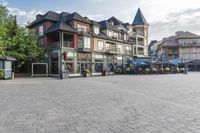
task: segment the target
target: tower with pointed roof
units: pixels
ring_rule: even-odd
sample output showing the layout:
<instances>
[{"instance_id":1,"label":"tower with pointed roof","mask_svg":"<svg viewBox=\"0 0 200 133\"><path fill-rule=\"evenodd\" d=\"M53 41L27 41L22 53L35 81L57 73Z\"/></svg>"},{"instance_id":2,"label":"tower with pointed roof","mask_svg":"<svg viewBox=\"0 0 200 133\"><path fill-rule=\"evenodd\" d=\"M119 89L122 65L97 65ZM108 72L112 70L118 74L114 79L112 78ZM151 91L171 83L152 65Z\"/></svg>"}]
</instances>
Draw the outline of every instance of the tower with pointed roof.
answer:
<instances>
[{"instance_id":1,"label":"tower with pointed roof","mask_svg":"<svg viewBox=\"0 0 200 133\"><path fill-rule=\"evenodd\" d=\"M137 51L139 48L139 50L143 49L141 48L140 47L143 42L144 47L143 45L144 49L144 55L147 56L148 54L148 31L149 25L146 20L140 8L138 8L138 9L132 24L133 28L133 31L138 35L136 39L136 41Z\"/></svg>"}]
</instances>

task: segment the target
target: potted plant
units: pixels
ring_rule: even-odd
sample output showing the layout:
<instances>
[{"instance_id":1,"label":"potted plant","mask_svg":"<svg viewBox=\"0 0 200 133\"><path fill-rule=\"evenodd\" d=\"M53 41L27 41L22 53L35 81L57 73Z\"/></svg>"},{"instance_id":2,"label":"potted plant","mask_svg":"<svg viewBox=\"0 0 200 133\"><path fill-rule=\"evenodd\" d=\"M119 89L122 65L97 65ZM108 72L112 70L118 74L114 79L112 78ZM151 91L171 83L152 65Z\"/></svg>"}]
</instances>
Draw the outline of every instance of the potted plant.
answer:
<instances>
[{"instance_id":1,"label":"potted plant","mask_svg":"<svg viewBox=\"0 0 200 133\"><path fill-rule=\"evenodd\" d=\"M90 71L88 69L84 69L82 72L83 77L89 77L90 75Z\"/></svg>"},{"instance_id":2,"label":"potted plant","mask_svg":"<svg viewBox=\"0 0 200 133\"><path fill-rule=\"evenodd\" d=\"M170 73L170 68L168 67L167 66L164 70L165 73Z\"/></svg>"},{"instance_id":3,"label":"potted plant","mask_svg":"<svg viewBox=\"0 0 200 133\"><path fill-rule=\"evenodd\" d=\"M102 72L102 76L106 76L109 75L109 70L107 69L103 69Z\"/></svg>"},{"instance_id":4,"label":"potted plant","mask_svg":"<svg viewBox=\"0 0 200 133\"><path fill-rule=\"evenodd\" d=\"M185 72L185 68L180 68L180 73L184 73Z\"/></svg>"},{"instance_id":5,"label":"potted plant","mask_svg":"<svg viewBox=\"0 0 200 133\"><path fill-rule=\"evenodd\" d=\"M131 71L132 70L128 67L127 69L126 67L126 73L130 73Z\"/></svg>"},{"instance_id":6,"label":"potted plant","mask_svg":"<svg viewBox=\"0 0 200 133\"><path fill-rule=\"evenodd\" d=\"M158 71L154 66L154 69L153 67L151 71L153 72L151 73L155 73L154 74L158 72Z\"/></svg>"},{"instance_id":7,"label":"potted plant","mask_svg":"<svg viewBox=\"0 0 200 133\"><path fill-rule=\"evenodd\" d=\"M143 73L143 69L141 68L139 68L138 71L139 74L142 74Z\"/></svg>"},{"instance_id":8,"label":"potted plant","mask_svg":"<svg viewBox=\"0 0 200 133\"><path fill-rule=\"evenodd\" d=\"M122 73L122 69L121 68L117 68L116 71L117 74L121 74Z\"/></svg>"},{"instance_id":9,"label":"potted plant","mask_svg":"<svg viewBox=\"0 0 200 133\"><path fill-rule=\"evenodd\" d=\"M177 66L174 71L176 72L174 73L179 73L180 71L180 70Z\"/></svg>"},{"instance_id":10,"label":"potted plant","mask_svg":"<svg viewBox=\"0 0 200 133\"><path fill-rule=\"evenodd\" d=\"M164 73L164 69L162 68L160 68L159 71L162 75Z\"/></svg>"},{"instance_id":11,"label":"potted plant","mask_svg":"<svg viewBox=\"0 0 200 133\"><path fill-rule=\"evenodd\" d=\"M149 74L150 73L150 69L148 68L145 69L145 74Z\"/></svg>"}]
</instances>

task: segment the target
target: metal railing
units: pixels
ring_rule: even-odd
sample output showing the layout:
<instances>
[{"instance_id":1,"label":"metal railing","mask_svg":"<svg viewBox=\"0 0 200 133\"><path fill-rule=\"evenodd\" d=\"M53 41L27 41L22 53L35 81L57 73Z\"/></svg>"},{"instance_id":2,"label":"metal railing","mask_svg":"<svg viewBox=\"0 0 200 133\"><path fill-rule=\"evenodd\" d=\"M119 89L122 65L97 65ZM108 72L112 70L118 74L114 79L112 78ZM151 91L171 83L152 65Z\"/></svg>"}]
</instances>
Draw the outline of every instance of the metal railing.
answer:
<instances>
[{"instance_id":1,"label":"metal railing","mask_svg":"<svg viewBox=\"0 0 200 133\"><path fill-rule=\"evenodd\" d=\"M132 55L133 53L133 51L131 50L125 50L125 54L128 55Z\"/></svg>"},{"instance_id":2,"label":"metal railing","mask_svg":"<svg viewBox=\"0 0 200 133\"><path fill-rule=\"evenodd\" d=\"M144 51L138 51L138 55L144 55Z\"/></svg>"},{"instance_id":3,"label":"metal railing","mask_svg":"<svg viewBox=\"0 0 200 133\"><path fill-rule=\"evenodd\" d=\"M144 42L142 42L138 41L138 45L143 46L144 46Z\"/></svg>"},{"instance_id":4,"label":"metal railing","mask_svg":"<svg viewBox=\"0 0 200 133\"><path fill-rule=\"evenodd\" d=\"M73 42L67 41L63 41L63 47L72 48L73 48ZM50 44L50 47L55 48L56 48L60 47L61 43L59 42L54 42Z\"/></svg>"}]
</instances>

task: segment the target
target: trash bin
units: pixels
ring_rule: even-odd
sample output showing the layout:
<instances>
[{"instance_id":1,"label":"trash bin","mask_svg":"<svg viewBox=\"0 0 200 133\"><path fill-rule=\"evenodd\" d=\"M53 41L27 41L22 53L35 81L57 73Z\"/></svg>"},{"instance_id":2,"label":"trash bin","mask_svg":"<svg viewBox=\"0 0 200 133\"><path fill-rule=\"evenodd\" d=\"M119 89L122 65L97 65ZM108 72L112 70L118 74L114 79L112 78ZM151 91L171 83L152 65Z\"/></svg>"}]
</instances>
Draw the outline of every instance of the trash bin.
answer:
<instances>
[{"instance_id":1,"label":"trash bin","mask_svg":"<svg viewBox=\"0 0 200 133\"><path fill-rule=\"evenodd\" d=\"M15 74L16 73L12 72L12 79L16 78L15 77Z\"/></svg>"}]
</instances>

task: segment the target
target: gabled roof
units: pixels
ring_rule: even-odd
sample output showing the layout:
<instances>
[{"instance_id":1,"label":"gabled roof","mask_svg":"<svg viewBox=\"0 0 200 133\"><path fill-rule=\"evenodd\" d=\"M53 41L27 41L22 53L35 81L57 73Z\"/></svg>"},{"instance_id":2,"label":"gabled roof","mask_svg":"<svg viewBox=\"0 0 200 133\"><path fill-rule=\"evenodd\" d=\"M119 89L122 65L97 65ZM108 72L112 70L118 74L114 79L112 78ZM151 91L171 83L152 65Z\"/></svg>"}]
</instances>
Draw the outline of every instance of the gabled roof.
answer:
<instances>
[{"instance_id":1,"label":"gabled roof","mask_svg":"<svg viewBox=\"0 0 200 133\"><path fill-rule=\"evenodd\" d=\"M118 19L113 16L113 17L110 18L106 21L111 22L113 22L114 25L123 25L124 23Z\"/></svg>"},{"instance_id":2,"label":"gabled roof","mask_svg":"<svg viewBox=\"0 0 200 133\"><path fill-rule=\"evenodd\" d=\"M81 15L76 12L75 12L71 14L70 13L67 17L66 15L66 21L75 20L77 20L91 24L89 23L91 23L89 19L86 18L81 16Z\"/></svg>"},{"instance_id":3,"label":"gabled roof","mask_svg":"<svg viewBox=\"0 0 200 133\"><path fill-rule=\"evenodd\" d=\"M100 25L97 21L91 20L92 25L94 25L100 27Z\"/></svg>"},{"instance_id":4,"label":"gabled roof","mask_svg":"<svg viewBox=\"0 0 200 133\"><path fill-rule=\"evenodd\" d=\"M67 24L66 20L66 16L67 16L70 14L66 12L62 12L60 16L60 17L59 21L52 26L45 32L46 34L52 32L60 30L71 32L76 32L74 28L68 24Z\"/></svg>"},{"instance_id":5,"label":"gabled roof","mask_svg":"<svg viewBox=\"0 0 200 133\"><path fill-rule=\"evenodd\" d=\"M187 32L182 31L178 31L177 33L176 31L176 38L178 39L182 39L186 38L186 39L190 38L194 39L192 38L200 38L200 36L190 32L186 31Z\"/></svg>"},{"instance_id":6,"label":"gabled roof","mask_svg":"<svg viewBox=\"0 0 200 133\"><path fill-rule=\"evenodd\" d=\"M101 21L98 23L102 26L101 27L102 30L107 29L112 30L118 32L122 32L114 26L109 23L108 21L104 20L105 21Z\"/></svg>"},{"instance_id":7,"label":"gabled roof","mask_svg":"<svg viewBox=\"0 0 200 133\"><path fill-rule=\"evenodd\" d=\"M60 16L61 15L57 13L52 11L48 11L46 14L42 15L39 15L42 17L32 22L28 27L32 27L38 24L39 23L45 21L43 20L48 20L56 22L57 21L59 21Z\"/></svg>"},{"instance_id":8,"label":"gabled roof","mask_svg":"<svg viewBox=\"0 0 200 133\"><path fill-rule=\"evenodd\" d=\"M132 25L147 25L148 26L149 25L146 20L143 14L140 9L140 7L137 12L133 22Z\"/></svg>"}]
</instances>

